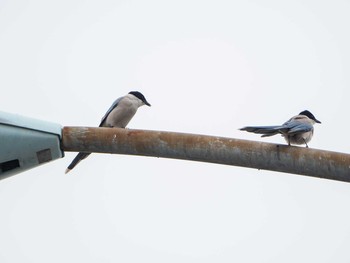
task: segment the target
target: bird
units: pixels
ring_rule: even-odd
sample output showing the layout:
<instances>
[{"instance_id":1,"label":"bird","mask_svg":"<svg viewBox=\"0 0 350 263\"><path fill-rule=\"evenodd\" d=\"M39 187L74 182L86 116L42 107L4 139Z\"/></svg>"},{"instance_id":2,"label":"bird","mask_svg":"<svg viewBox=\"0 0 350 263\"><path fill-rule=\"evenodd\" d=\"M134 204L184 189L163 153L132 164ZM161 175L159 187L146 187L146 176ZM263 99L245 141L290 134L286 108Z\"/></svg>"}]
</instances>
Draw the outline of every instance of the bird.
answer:
<instances>
[{"instance_id":1,"label":"bird","mask_svg":"<svg viewBox=\"0 0 350 263\"><path fill-rule=\"evenodd\" d=\"M289 119L288 121L281 125L269 126L248 126L238 129L240 130L255 133L263 135L260 137L265 137L272 136L277 134L281 134L287 142L289 146L292 144L296 145L300 145L305 144L308 149L308 143L312 139L314 131L313 125L316 123L322 123L316 119L314 115L308 110L304 110L297 115Z\"/></svg>"},{"instance_id":2,"label":"bird","mask_svg":"<svg viewBox=\"0 0 350 263\"><path fill-rule=\"evenodd\" d=\"M146 105L150 107L151 105L146 99L142 93L138 91L130 91L128 94L117 99L113 103L102 118L99 127L112 127L125 128L133 117L137 111L140 106ZM66 174L71 171L79 162L88 157L92 153L79 152L70 164L65 171L65 175Z\"/></svg>"}]
</instances>

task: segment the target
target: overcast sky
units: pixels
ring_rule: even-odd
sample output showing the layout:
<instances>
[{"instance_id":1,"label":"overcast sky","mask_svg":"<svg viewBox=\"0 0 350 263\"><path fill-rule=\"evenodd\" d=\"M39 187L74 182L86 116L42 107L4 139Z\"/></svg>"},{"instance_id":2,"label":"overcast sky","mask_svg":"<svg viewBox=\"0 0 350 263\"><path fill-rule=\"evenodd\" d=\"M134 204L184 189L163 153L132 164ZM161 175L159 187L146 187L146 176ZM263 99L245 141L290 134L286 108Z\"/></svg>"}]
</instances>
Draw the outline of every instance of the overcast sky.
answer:
<instances>
[{"instance_id":1,"label":"overcast sky","mask_svg":"<svg viewBox=\"0 0 350 263\"><path fill-rule=\"evenodd\" d=\"M0 0L0 110L54 122L63 125L97 126L101 118L115 99L133 90L141 91L153 107L141 107L128 128L185 132L279 143L285 143L282 137L261 138L257 135L238 131L241 126L280 124L305 109L309 110L323 123L315 126L315 135L309 147L347 153L350 145L348 120L350 89L350 2L346 0L320 1L306 0L286 1L230 0L202 1L188 0L166 1L88 1ZM252 262L350 262L350 184L301 176L229 166L145 157L94 154L82 162L68 176L63 173L76 154L67 152L64 158L7 179L0 181L0 262Z\"/></svg>"}]
</instances>

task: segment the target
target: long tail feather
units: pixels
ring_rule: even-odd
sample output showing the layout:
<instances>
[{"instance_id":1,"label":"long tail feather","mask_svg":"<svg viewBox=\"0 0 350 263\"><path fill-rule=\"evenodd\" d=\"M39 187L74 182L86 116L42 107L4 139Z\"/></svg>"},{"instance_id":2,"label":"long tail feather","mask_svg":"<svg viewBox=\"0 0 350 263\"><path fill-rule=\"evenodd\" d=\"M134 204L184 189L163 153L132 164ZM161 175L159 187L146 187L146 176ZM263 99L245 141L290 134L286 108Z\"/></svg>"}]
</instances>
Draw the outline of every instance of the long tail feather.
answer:
<instances>
[{"instance_id":1,"label":"long tail feather","mask_svg":"<svg viewBox=\"0 0 350 263\"><path fill-rule=\"evenodd\" d=\"M278 125L280 126L249 126L241 128L240 130L254 133L258 134L262 134L262 137L273 136L273 135L281 133L285 127Z\"/></svg>"},{"instance_id":2,"label":"long tail feather","mask_svg":"<svg viewBox=\"0 0 350 263\"><path fill-rule=\"evenodd\" d=\"M91 153L87 153L79 152L75 158L73 160L70 165L69 165L65 171L65 175L66 174L72 170L80 161L88 157Z\"/></svg>"}]
</instances>

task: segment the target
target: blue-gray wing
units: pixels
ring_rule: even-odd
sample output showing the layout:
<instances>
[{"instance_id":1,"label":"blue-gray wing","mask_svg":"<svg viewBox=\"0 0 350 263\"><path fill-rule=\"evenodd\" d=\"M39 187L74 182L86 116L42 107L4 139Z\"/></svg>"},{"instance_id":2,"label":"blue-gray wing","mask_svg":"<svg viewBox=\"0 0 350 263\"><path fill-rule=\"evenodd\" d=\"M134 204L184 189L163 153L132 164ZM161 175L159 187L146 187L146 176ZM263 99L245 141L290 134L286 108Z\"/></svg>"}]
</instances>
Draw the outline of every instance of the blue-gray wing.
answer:
<instances>
[{"instance_id":1,"label":"blue-gray wing","mask_svg":"<svg viewBox=\"0 0 350 263\"><path fill-rule=\"evenodd\" d=\"M313 126L310 124L297 122L293 122L293 121L285 125L289 128L288 129L287 133L291 135L305 132L309 132L309 131L313 130Z\"/></svg>"},{"instance_id":2,"label":"blue-gray wing","mask_svg":"<svg viewBox=\"0 0 350 263\"><path fill-rule=\"evenodd\" d=\"M101 120L101 122L99 126L101 127L106 119L113 109L117 107L119 102L120 102L123 97L119 97L121 98L116 99L108 110L105 114Z\"/></svg>"},{"instance_id":3,"label":"blue-gray wing","mask_svg":"<svg viewBox=\"0 0 350 263\"><path fill-rule=\"evenodd\" d=\"M286 133L291 135L299 133L307 132L312 130L313 128L314 127L310 124L302 123L298 121L292 121L294 120L286 122L282 125L270 126L249 126L241 128L240 130L242 130L259 134L262 134L262 137L267 137L275 135L281 133L279 134L284 134Z\"/></svg>"}]
</instances>

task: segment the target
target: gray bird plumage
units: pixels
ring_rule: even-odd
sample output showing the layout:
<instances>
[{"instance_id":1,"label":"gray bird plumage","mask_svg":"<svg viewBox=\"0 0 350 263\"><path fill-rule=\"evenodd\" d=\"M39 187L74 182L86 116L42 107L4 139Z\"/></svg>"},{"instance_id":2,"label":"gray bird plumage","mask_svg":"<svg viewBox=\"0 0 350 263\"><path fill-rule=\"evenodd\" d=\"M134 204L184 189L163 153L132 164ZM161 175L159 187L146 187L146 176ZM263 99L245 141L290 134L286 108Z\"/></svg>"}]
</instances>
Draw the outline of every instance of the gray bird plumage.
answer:
<instances>
[{"instance_id":1,"label":"gray bird plumage","mask_svg":"<svg viewBox=\"0 0 350 263\"><path fill-rule=\"evenodd\" d=\"M114 102L102 118L99 127L112 127L125 128L137 111L138 108L143 105L151 106L146 99L143 94L137 91L131 91L126 95L117 99ZM88 157L92 153L79 152L68 167L65 172L66 173L70 172L79 162Z\"/></svg>"},{"instance_id":2,"label":"gray bird plumage","mask_svg":"<svg viewBox=\"0 0 350 263\"><path fill-rule=\"evenodd\" d=\"M281 134L285 139L289 145L294 144L301 145L299 144L304 144L308 147L307 143L312 139L314 130L313 124L318 123L322 123L318 120L317 120L313 114L307 110L301 112L297 115L293 117L283 124L282 125L268 126L249 126L241 128L240 130L256 133L263 135L260 137L265 137L272 136L277 134Z\"/></svg>"}]
</instances>

